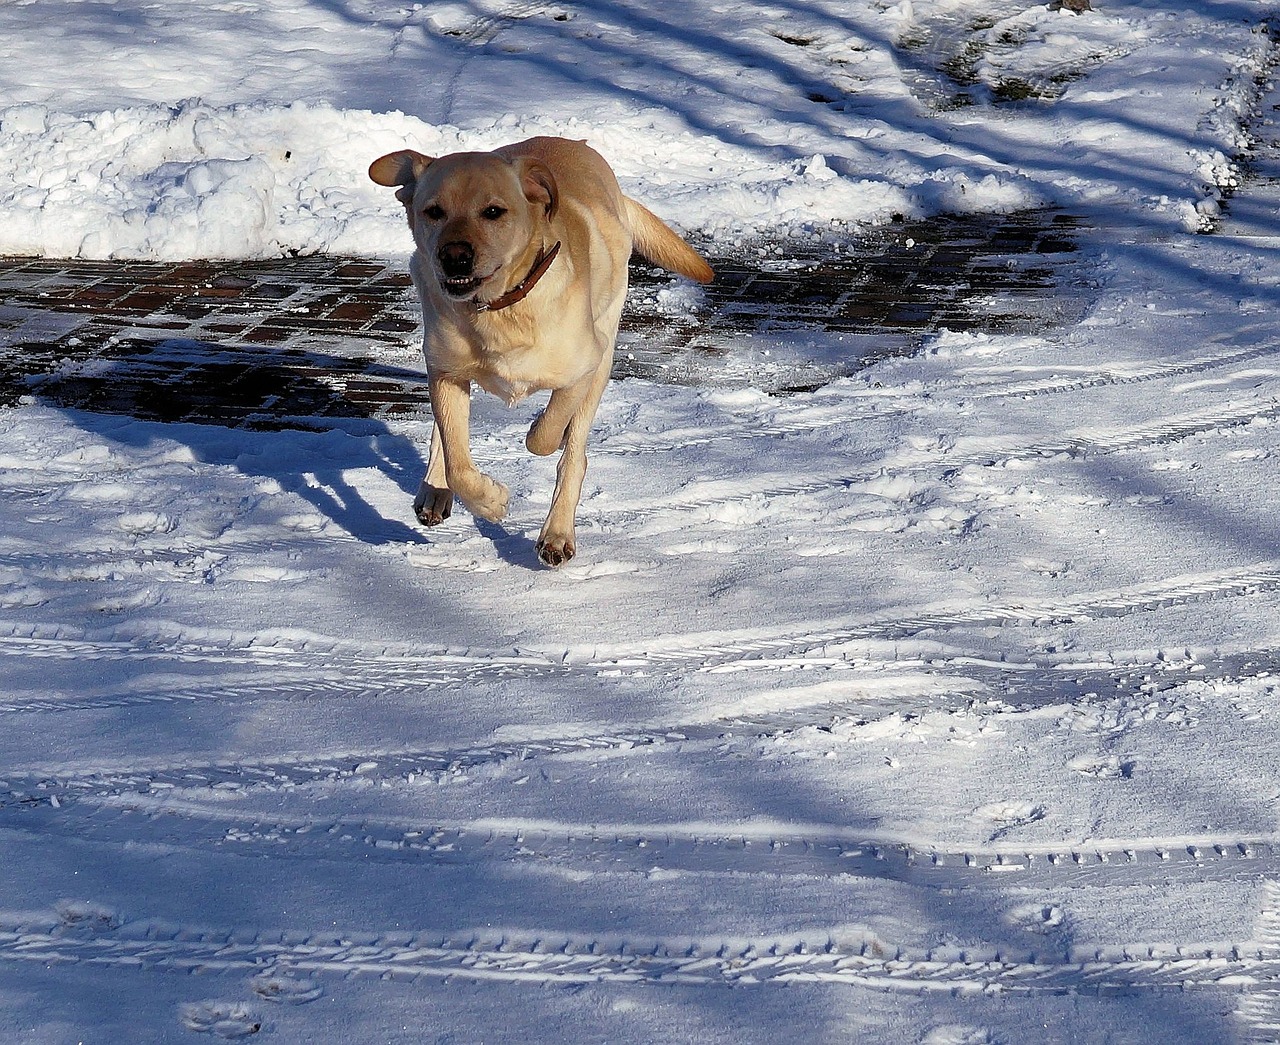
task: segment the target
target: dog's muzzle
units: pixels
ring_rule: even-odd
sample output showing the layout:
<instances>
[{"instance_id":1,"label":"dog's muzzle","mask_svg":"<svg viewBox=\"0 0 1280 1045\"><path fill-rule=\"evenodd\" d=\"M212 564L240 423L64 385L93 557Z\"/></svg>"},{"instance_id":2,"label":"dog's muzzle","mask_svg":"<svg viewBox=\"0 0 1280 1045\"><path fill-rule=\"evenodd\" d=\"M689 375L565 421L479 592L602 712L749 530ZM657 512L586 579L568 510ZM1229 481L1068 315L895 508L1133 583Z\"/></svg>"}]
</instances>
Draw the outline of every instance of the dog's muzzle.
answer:
<instances>
[{"instance_id":1,"label":"dog's muzzle","mask_svg":"<svg viewBox=\"0 0 1280 1045\"><path fill-rule=\"evenodd\" d=\"M442 245L437 252L437 258L442 275L441 283L446 292L452 296L462 298L474 292L484 280L474 275L475 252L469 243L458 241Z\"/></svg>"}]
</instances>

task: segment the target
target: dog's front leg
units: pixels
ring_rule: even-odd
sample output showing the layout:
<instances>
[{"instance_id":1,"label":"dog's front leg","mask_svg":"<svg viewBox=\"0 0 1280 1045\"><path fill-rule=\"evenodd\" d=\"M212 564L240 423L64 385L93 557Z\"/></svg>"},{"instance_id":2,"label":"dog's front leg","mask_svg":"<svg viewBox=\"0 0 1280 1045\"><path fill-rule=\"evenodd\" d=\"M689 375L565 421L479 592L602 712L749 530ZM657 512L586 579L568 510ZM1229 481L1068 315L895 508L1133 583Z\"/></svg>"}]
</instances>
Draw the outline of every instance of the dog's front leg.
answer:
<instances>
[{"instance_id":1,"label":"dog's front leg","mask_svg":"<svg viewBox=\"0 0 1280 1045\"><path fill-rule=\"evenodd\" d=\"M428 382L435 423L432 460L429 466L427 484L441 488L433 480L433 469L437 467L436 443L438 438L446 486L472 514L494 522L500 521L506 515L509 493L506 487L480 472L474 465L469 447L470 382L432 376Z\"/></svg>"},{"instance_id":2,"label":"dog's front leg","mask_svg":"<svg viewBox=\"0 0 1280 1045\"><path fill-rule=\"evenodd\" d=\"M447 482L442 441L438 424L433 424L430 454L426 476L422 482L414 503L415 514L423 525L430 527L440 524L451 515L453 496Z\"/></svg>"},{"instance_id":3,"label":"dog's front leg","mask_svg":"<svg viewBox=\"0 0 1280 1045\"><path fill-rule=\"evenodd\" d=\"M597 370L580 385L565 389L563 399L577 404L564 430L562 451L557 470L557 479L550 510L537 542L537 552L542 562L553 567L559 566L573 558L576 553L575 518L587 466L586 453L587 438L610 374L614 350L610 347L604 354ZM554 402L548 406L548 414Z\"/></svg>"},{"instance_id":4,"label":"dog's front leg","mask_svg":"<svg viewBox=\"0 0 1280 1045\"><path fill-rule=\"evenodd\" d=\"M575 385L554 390L546 407L535 417L526 436L526 448L537 456L547 456L563 448L567 429L589 392L592 382L590 377Z\"/></svg>"}]
</instances>

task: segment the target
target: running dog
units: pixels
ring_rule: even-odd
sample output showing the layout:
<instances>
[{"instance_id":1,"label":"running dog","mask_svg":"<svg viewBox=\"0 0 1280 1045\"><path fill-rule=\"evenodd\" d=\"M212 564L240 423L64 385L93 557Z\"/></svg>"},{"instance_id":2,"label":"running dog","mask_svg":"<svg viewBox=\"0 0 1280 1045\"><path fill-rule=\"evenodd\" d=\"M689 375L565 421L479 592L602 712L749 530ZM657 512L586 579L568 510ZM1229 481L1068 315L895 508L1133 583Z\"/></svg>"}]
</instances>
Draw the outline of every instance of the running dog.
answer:
<instances>
[{"instance_id":1,"label":"running dog","mask_svg":"<svg viewBox=\"0 0 1280 1045\"><path fill-rule=\"evenodd\" d=\"M427 474L414 505L417 517L428 528L450 517L454 496L475 516L498 523L506 514L510 491L475 467L469 446L469 399L472 382L511 404L537 391L550 390L550 399L529 428L525 446L541 457L561 450L551 507L537 542L537 555L547 566L558 567L576 555L575 518L586 468L586 439L609 376L633 250L665 269L705 283L713 279L712 269L686 242L643 206L623 194L607 162L583 142L540 136L490 152L457 153L433 159L409 148L380 157L368 169L374 183L396 188L416 244L409 268L424 314L424 350L434 422Z\"/></svg>"}]
</instances>

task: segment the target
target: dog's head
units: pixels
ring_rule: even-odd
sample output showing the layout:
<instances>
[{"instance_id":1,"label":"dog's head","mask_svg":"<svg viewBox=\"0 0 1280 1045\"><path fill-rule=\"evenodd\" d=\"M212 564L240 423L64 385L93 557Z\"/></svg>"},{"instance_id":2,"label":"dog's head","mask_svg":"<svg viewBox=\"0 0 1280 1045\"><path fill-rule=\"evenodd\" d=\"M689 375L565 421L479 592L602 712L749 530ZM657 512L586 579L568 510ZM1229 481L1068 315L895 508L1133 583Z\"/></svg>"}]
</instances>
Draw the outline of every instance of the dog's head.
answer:
<instances>
[{"instance_id":1,"label":"dog's head","mask_svg":"<svg viewBox=\"0 0 1280 1045\"><path fill-rule=\"evenodd\" d=\"M409 149L375 159L368 172L374 183L398 187L397 198L404 204L418 251L430 264L444 292L456 300L491 300L501 295L526 275L517 269L522 263L527 267L531 244L541 244L540 230L554 215L559 201L554 176L544 164L529 158L508 159L492 153L457 153L434 159Z\"/></svg>"}]
</instances>

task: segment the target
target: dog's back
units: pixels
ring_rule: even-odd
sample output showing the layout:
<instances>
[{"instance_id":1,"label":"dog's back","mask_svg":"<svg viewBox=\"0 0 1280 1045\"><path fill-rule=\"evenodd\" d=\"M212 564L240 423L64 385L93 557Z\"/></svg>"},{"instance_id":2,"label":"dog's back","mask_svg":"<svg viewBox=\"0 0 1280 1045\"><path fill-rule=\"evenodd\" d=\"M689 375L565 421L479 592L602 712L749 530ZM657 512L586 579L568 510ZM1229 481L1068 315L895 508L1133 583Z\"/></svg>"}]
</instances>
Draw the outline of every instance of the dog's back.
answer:
<instances>
[{"instance_id":1,"label":"dog's back","mask_svg":"<svg viewBox=\"0 0 1280 1045\"><path fill-rule=\"evenodd\" d=\"M604 159L585 142L553 137L538 137L496 150L500 154L510 158L525 156L536 158L554 172L562 196L567 199L590 202L608 211L607 215L596 211L595 220L613 218L630 234L633 249L650 261L672 272L706 283L714 279L712 268L687 243L647 208L623 194L612 170Z\"/></svg>"}]
</instances>

